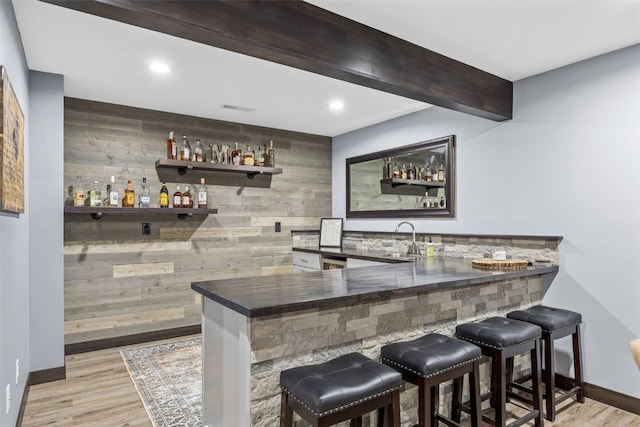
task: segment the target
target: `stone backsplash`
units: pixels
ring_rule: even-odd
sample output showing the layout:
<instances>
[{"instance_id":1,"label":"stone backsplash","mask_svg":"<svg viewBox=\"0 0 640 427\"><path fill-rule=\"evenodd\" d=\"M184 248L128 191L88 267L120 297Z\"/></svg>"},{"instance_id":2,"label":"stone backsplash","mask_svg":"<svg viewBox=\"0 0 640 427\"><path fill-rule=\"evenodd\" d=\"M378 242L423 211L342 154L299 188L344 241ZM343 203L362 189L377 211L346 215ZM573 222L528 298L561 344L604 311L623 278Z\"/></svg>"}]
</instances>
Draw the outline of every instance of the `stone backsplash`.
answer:
<instances>
[{"instance_id":1,"label":"stone backsplash","mask_svg":"<svg viewBox=\"0 0 640 427\"><path fill-rule=\"evenodd\" d=\"M524 259L532 262L541 261L553 265L559 265L558 247L562 239L558 236L531 236L461 235L416 233L416 242L424 254L430 238L438 256L472 259L491 257L494 251L506 251L507 258ZM356 231L344 231L343 236L343 248L369 254L406 254L412 239L411 233L368 232ZM293 248L317 248L319 243L319 230L293 231L292 235Z\"/></svg>"}]
</instances>

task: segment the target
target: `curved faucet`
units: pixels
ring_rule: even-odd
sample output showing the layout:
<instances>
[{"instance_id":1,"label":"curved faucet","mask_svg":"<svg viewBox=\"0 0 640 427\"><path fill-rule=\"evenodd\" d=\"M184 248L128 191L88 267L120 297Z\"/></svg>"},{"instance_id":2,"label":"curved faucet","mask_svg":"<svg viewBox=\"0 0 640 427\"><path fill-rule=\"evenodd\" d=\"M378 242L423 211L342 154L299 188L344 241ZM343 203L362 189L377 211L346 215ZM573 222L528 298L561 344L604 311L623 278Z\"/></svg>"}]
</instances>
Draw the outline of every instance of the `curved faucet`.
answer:
<instances>
[{"instance_id":1,"label":"curved faucet","mask_svg":"<svg viewBox=\"0 0 640 427\"><path fill-rule=\"evenodd\" d=\"M415 228L413 224L411 222L407 221L401 221L397 226L395 230L396 234L397 233L401 225L405 224L409 225L412 229L412 243L409 248L407 254L410 255L420 255L421 253L420 248L417 246L415 236Z\"/></svg>"}]
</instances>

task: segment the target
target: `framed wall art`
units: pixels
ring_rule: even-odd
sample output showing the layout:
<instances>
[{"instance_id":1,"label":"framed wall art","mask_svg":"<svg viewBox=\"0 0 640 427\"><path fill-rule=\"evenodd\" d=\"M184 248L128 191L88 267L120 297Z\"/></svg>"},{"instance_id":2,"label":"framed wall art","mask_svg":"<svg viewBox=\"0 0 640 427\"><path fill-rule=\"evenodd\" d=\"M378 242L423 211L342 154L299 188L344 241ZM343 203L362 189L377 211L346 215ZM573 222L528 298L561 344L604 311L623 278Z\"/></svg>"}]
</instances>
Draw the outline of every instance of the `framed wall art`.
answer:
<instances>
[{"instance_id":1,"label":"framed wall art","mask_svg":"<svg viewBox=\"0 0 640 427\"><path fill-rule=\"evenodd\" d=\"M15 213L24 213L24 116L7 74L5 66L0 66L1 77L0 86L0 101L1 105L0 112L0 174L1 178L0 187L0 211Z\"/></svg>"},{"instance_id":2,"label":"framed wall art","mask_svg":"<svg viewBox=\"0 0 640 427\"><path fill-rule=\"evenodd\" d=\"M343 222L342 218L321 218L320 234L320 238L319 247L342 247L342 238Z\"/></svg>"}]
</instances>

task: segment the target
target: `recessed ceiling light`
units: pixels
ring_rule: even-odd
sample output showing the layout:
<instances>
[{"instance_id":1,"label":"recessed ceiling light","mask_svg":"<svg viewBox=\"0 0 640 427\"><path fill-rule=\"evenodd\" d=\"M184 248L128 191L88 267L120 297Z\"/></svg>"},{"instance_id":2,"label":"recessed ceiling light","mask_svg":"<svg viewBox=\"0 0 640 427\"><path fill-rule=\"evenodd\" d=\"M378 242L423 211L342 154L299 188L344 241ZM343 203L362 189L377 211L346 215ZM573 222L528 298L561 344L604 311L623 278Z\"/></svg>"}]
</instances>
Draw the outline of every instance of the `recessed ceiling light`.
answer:
<instances>
[{"instance_id":1,"label":"recessed ceiling light","mask_svg":"<svg viewBox=\"0 0 640 427\"><path fill-rule=\"evenodd\" d=\"M333 111L339 111L343 109L344 109L344 103L340 100L332 100L329 105L329 109Z\"/></svg>"},{"instance_id":2,"label":"recessed ceiling light","mask_svg":"<svg viewBox=\"0 0 640 427\"><path fill-rule=\"evenodd\" d=\"M162 62L152 62L150 65L150 69L155 72L158 73L165 74L169 72L170 70L169 66L166 63Z\"/></svg>"}]
</instances>

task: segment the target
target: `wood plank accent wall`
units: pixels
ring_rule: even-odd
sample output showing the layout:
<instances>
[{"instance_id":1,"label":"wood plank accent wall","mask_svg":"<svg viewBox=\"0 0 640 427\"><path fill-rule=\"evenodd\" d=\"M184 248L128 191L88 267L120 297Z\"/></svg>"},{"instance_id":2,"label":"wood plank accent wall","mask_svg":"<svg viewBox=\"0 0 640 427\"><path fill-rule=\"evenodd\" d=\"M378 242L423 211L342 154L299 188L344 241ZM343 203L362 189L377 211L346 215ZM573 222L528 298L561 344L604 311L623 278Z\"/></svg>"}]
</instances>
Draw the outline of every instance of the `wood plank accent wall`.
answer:
<instances>
[{"instance_id":1,"label":"wood plank accent wall","mask_svg":"<svg viewBox=\"0 0 640 427\"><path fill-rule=\"evenodd\" d=\"M150 184L153 206L157 206L161 184L154 166L155 160L166 157L166 141L170 128L174 129L178 140L184 132L193 146L197 137L208 147L208 143L229 144L238 141L243 148L248 144L255 146L274 141L277 167L283 168L283 173L272 177L269 188L254 185L242 174L234 175L222 185L208 182L210 205L220 210L217 215L200 216L179 220L173 215L147 215L105 216L96 222L87 215L65 214L65 345L200 324L200 297L189 288L192 281L220 278L258 276L291 271L291 229L319 225L319 218L331 215L331 138L299 133L82 100L67 98L65 102L65 186L75 185L76 175L81 175L86 189L97 179L104 186L113 174L121 195L128 178L133 180L135 190L139 191L143 176ZM176 182L200 182L197 174L181 177L176 174L174 182L166 182L171 195L175 190ZM142 236L142 222L151 222L151 236ZM275 221L282 223L282 233L274 232Z\"/></svg>"}]
</instances>

